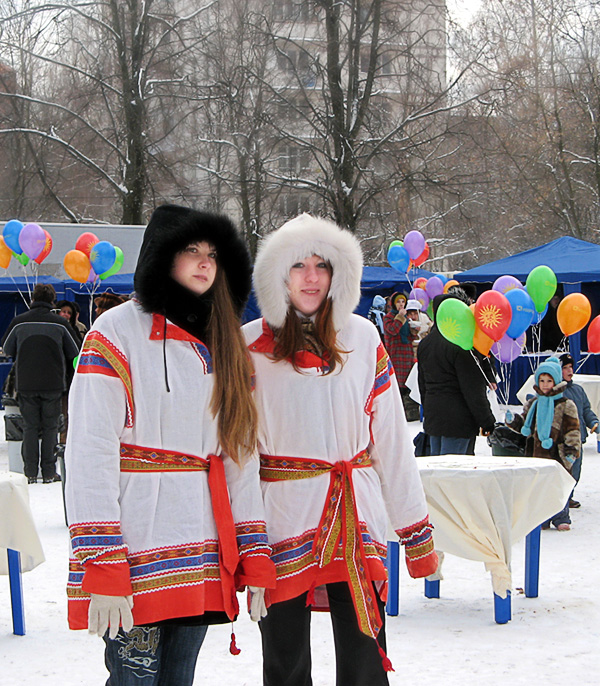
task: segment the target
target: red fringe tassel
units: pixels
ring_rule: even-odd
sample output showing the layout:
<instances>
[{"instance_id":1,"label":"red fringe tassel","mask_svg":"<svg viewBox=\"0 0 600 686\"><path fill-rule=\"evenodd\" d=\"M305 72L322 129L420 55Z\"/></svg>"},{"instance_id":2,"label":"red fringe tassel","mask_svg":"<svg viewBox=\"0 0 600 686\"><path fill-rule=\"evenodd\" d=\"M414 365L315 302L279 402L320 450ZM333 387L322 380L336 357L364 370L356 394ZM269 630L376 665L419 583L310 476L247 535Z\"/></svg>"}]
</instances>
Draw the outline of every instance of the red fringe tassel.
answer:
<instances>
[{"instance_id":1,"label":"red fringe tassel","mask_svg":"<svg viewBox=\"0 0 600 686\"><path fill-rule=\"evenodd\" d=\"M231 640L229 650L232 655L239 655L241 651L242 650L238 648L236 644L236 639L235 634L232 630L231 636Z\"/></svg>"},{"instance_id":2,"label":"red fringe tassel","mask_svg":"<svg viewBox=\"0 0 600 686\"><path fill-rule=\"evenodd\" d=\"M395 671L389 658L384 651L378 643L378 648L384 670L387 672Z\"/></svg>"}]
</instances>

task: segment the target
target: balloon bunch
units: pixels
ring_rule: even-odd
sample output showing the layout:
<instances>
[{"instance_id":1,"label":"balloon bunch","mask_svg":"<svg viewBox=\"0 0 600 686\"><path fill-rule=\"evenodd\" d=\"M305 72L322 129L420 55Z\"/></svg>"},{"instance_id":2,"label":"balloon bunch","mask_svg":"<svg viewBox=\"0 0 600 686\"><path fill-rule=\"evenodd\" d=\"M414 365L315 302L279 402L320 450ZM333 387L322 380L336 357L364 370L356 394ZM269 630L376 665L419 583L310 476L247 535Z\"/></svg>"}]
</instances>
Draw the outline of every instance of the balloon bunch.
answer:
<instances>
[{"instance_id":1,"label":"balloon bunch","mask_svg":"<svg viewBox=\"0 0 600 686\"><path fill-rule=\"evenodd\" d=\"M0 241L0 268L7 269L13 256L24 268L31 261L39 265L46 259L52 249L52 239L48 231L34 223L24 224L18 220L12 219L5 223Z\"/></svg>"},{"instance_id":2,"label":"balloon bunch","mask_svg":"<svg viewBox=\"0 0 600 686\"><path fill-rule=\"evenodd\" d=\"M64 258L63 265L66 272L72 279L81 283L93 283L97 278L103 280L119 272L123 265L124 258L122 250L108 241L100 241L96 235L90 232L85 232L78 237L74 249L67 252Z\"/></svg>"},{"instance_id":3,"label":"balloon bunch","mask_svg":"<svg viewBox=\"0 0 600 686\"><path fill-rule=\"evenodd\" d=\"M404 241L394 240L389 246L387 255L388 263L395 269L403 273L407 272L412 266L419 267L428 259L430 250L428 245L420 231L412 230L405 235Z\"/></svg>"}]
</instances>

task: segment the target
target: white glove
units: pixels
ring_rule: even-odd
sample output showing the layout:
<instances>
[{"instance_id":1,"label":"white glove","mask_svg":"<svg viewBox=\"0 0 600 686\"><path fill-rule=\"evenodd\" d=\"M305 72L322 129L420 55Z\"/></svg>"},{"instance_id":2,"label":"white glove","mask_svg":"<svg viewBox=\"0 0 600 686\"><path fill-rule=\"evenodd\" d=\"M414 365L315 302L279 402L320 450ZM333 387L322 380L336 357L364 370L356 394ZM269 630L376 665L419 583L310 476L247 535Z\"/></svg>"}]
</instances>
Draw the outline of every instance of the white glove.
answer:
<instances>
[{"instance_id":1,"label":"white glove","mask_svg":"<svg viewBox=\"0 0 600 686\"><path fill-rule=\"evenodd\" d=\"M250 611L250 616L252 621L257 622L267 616L267 610L264 598L265 592L265 588L250 586L248 588L251 594Z\"/></svg>"},{"instance_id":2,"label":"white glove","mask_svg":"<svg viewBox=\"0 0 600 686\"><path fill-rule=\"evenodd\" d=\"M131 611L133 607L133 596L110 596L92 593L89 607L88 620L88 630L90 634L96 634L101 637L105 634L107 629L110 628L109 637L114 640L118 632L121 624L125 632L129 632L133 627L133 616Z\"/></svg>"}]
</instances>

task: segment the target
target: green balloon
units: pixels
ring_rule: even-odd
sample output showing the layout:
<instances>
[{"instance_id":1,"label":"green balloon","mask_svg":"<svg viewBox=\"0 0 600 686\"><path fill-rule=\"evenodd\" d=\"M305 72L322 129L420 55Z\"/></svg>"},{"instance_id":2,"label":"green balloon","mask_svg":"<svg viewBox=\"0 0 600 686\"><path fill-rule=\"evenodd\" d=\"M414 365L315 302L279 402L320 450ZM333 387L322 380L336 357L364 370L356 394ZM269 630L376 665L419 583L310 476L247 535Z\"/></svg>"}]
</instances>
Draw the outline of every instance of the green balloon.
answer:
<instances>
[{"instance_id":1,"label":"green balloon","mask_svg":"<svg viewBox=\"0 0 600 686\"><path fill-rule=\"evenodd\" d=\"M526 284L526 290L533 301L538 313L542 312L546 305L556 292L557 284L557 279L555 274L551 268L545 265L539 265L532 270L527 277Z\"/></svg>"},{"instance_id":2,"label":"green balloon","mask_svg":"<svg viewBox=\"0 0 600 686\"><path fill-rule=\"evenodd\" d=\"M403 246L403 241L399 240L395 240L391 242L388 248L388 249L394 246L404 247Z\"/></svg>"},{"instance_id":3,"label":"green balloon","mask_svg":"<svg viewBox=\"0 0 600 686\"><path fill-rule=\"evenodd\" d=\"M468 306L463 302L455 298L451 298L443 301L437 311L436 318L436 322L439 330L446 339L466 350L472 349L473 345L473 338L476 326L474 314Z\"/></svg>"},{"instance_id":4,"label":"green balloon","mask_svg":"<svg viewBox=\"0 0 600 686\"><path fill-rule=\"evenodd\" d=\"M99 279L103 280L117 273L122 268L124 260L124 256L122 250L118 246L114 246L116 255L115 260L111 268L99 275Z\"/></svg>"},{"instance_id":5,"label":"green balloon","mask_svg":"<svg viewBox=\"0 0 600 686\"><path fill-rule=\"evenodd\" d=\"M77 364L80 356L78 354L73 360L73 367L76 371L77 368Z\"/></svg>"},{"instance_id":6,"label":"green balloon","mask_svg":"<svg viewBox=\"0 0 600 686\"><path fill-rule=\"evenodd\" d=\"M24 266L26 266L29 262L29 258L24 252L20 254L17 254L13 253L13 254L20 263Z\"/></svg>"}]
</instances>

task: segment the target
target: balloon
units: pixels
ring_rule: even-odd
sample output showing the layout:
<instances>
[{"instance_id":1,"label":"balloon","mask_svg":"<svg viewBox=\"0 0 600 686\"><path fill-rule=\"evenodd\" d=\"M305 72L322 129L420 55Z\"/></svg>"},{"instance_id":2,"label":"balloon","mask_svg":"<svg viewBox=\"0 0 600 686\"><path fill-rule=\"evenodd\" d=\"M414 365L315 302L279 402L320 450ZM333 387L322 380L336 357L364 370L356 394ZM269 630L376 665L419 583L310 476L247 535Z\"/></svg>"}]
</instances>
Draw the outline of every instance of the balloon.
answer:
<instances>
[{"instance_id":1,"label":"balloon","mask_svg":"<svg viewBox=\"0 0 600 686\"><path fill-rule=\"evenodd\" d=\"M515 360L521 353L527 336L524 333L515 340L505 335L498 341L493 344L491 351L498 360L505 363L509 363Z\"/></svg>"},{"instance_id":2,"label":"balloon","mask_svg":"<svg viewBox=\"0 0 600 686\"><path fill-rule=\"evenodd\" d=\"M414 260L420 257L425 248L425 240L421 232L414 230L407 233L404 238L404 246L408 253L410 258Z\"/></svg>"},{"instance_id":3,"label":"balloon","mask_svg":"<svg viewBox=\"0 0 600 686\"><path fill-rule=\"evenodd\" d=\"M4 238L0 235L0 268L6 269L9 265L10 261L12 257L12 252L5 242Z\"/></svg>"},{"instance_id":4,"label":"balloon","mask_svg":"<svg viewBox=\"0 0 600 686\"><path fill-rule=\"evenodd\" d=\"M95 273L94 269L90 267L90 270L88 276L86 280L86 283L93 283L96 278L97 278L97 274Z\"/></svg>"},{"instance_id":5,"label":"balloon","mask_svg":"<svg viewBox=\"0 0 600 686\"><path fill-rule=\"evenodd\" d=\"M89 259L82 251L76 250L71 250L65 254L63 263L66 273L73 279L81 283L86 283L91 267Z\"/></svg>"},{"instance_id":6,"label":"balloon","mask_svg":"<svg viewBox=\"0 0 600 686\"><path fill-rule=\"evenodd\" d=\"M430 301L429 297L425 290L421 288L414 288L409 295L409 299L413 299L419 301L421 304L421 311L426 311Z\"/></svg>"},{"instance_id":7,"label":"balloon","mask_svg":"<svg viewBox=\"0 0 600 686\"><path fill-rule=\"evenodd\" d=\"M548 306L546 303L546 305L542 312L537 312L534 305L534 310L532 318L531 325L535 325L540 323L546 314L548 310Z\"/></svg>"},{"instance_id":8,"label":"balloon","mask_svg":"<svg viewBox=\"0 0 600 686\"><path fill-rule=\"evenodd\" d=\"M473 338L473 347L479 352L485 356L489 354L491 348L494 343L493 339L488 336L476 325L475 332Z\"/></svg>"},{"instance_id":9,"label":"balloon","mask_svg":"<svg viewBox=\"0 0 600 686\"><path fill-rule=\"evenodd\" d=\"M22 253L22 249L19 243L19 235L23 227L23 223L14 219L7 221L3 229L3 235L6 245L17 255Z\"/></svg>"},{"instance_id":10,"label":"balloon","mask_svg":"<svg viewBox=\"0 0 600 686\"><path fill-rule=\"evenodd\" d=\"M102 274L109 270L114 265L116 257L116 251L113 245L108 241L100 241L93 246L90 252L89 260L96 274Z\"/></svg>"},{"instance_id":11,"label":"balloon","mask_svg":"<svg viewBox=\"0 0 600 686\"><path fill-rule=\"evenodd\" d=\"M581 330L589 321L591 314L591 306L587 297L581 293L571 293L564 298L559 304L557 310L557 321L562 332L565 336L569 336Z\"/></svg>"},{"instance_id":12,"label":"balloon","mask_svg":"<svg viewBox=\"0 0 600 686\"><path fill-rule=\"evenodd\" d=\"M13 253L13 254L18 261L24 266L26 266L29 262L29 258L25 253L21 253L17 254Z\"/></svg>"},{"instance_id":13,"label":"balloon","mask_svg":"<svg viewBox=\"0 0 600 686\"><path fill-rule=\"evenodd\" d=\"M447 293L449 288L453 286L460 286L459 282L453 279L451 279L444 284L443 289L443 293L445 294Z\"/></svg>"},{"instance_id":14,"label":"balloon","mask_svg":"<svg viewBox=\"0 0 600 686\"><path fill-rule=\"evenodd\" d=\"M25 224L19 234L18 241L23 253L24 253L31 259L35 260L45 247L46 241L45 231L38 225L34 223Z\"/></svg>"},{"instance_id":15,"label":"balloon","mask_svg":"<svg viewBox=\"0 0 600 686\"><path fill-rule=\"evenodd\" d=\"M99 275L99 279L103 280L117 273L122 268L124 260L124 256L122 250L118 246L114 246L116 254L115 261L113 265L110 269L103 273Z\"/></svg>"},{"instance_id":16,"label":"balloon","mask_svg":"<svg viewBox=\"0 0 600 686\"><path fill-rule=\"evenodd\" d=\"M388 249L394 246L404 247L403 246L403 241L399 240L395 240L391 242Z\"/></svg>"},{"instance_id":17,"label":"balloon","mask_svg":"<svg viewBox=\"0 0 600 686\"><path fill-rule=\"evenodd\" d=\"M455 298L450 298L441 303L436 314L436 322L439 330L446 339L466 350L470 350L473 346L473 339L475 331L475 319L473 313L465 303Z\"/></svg>"},{"instance_id":18,"label":"balloon","mask_svg":"<svg viewBox=\"0 0 600 686\"><path fill-rule=\"evenodd\" d=\"M420 266L428 259L430 254L430 250L429 246L426 241L425 246L425 247L421 254L416 258L413 261L416 267Z\"/></svg>"},{"instance_id":19,"label":"balloon","mask_svg":"<svg viewBox=\"0 0 600 686\"><path fill-rule=\"evenodd\" d=\"M507 291L505 295L511 306L512 316L510 324L505 334L513 339L518 338L528 328L532 321L533 316L537 314L533 301L527 292L518 288L514 288Z\"/></svg>"},{"instance_id":20,"label":"balloon","mask_svg":"<svg viewBox=\"0 0 600 686\"><path fill-rule=\"evenodd\" d=\"M414 288L419 288L424 290L426 286L427 280L425 277L418 277L414 282Z\"/></svg>"},{"instance_id":21,"label":"balloon","mask_svg":"<svg viewBox=\"0 0 600 686\"><path fill-rule=\"evenodd\" d=\"M439 276L431 276L427 281L425 289L430 299L433 299L434 297L443 293L443 283Z\"/></svg>"},{"instance_id":22,"label":"balloon","mask_svg":"<svg viewBox=\"0 0 600 686\"><path fill-rule=\"evenodd\" d=\"M90 259L90 253L94 245L99 244L99 239L94 233L90 232L83 232L76 241L75 248L82 252Z\"/></svg>"},{"instance_id":23,"label":"balloon","mask_svg":"<svg viewBox=\"0 0 600 686\"><path fill-rule=\"evenodd\" d=\"M541 312L555 293L557 285L557 279L552 269L545 265L539 265L532 270L527 277L526 284L526 289L533 301L537 311Z\"/></svg>"},{"instance_id":24,"label":"balloon","mask_svg":"<svg viewBox=\"0 0 600 686\"><path fill-rule=\"evenodd\" d=\"M495 341L500 340L507 330L511 322L511 318L512 314L510 304L506 297L497 291L489 290L480 295L475 304L475 317L477 324L481 330Z\"/></svg>"},{"instance_id":25,"label":"balloon","mask_svg":"<svg viewBox=\"0 0 600 686\"><path fill-rule=\"evenodd\" d=\"M523 285L516 277L509 275L503 275L505 276L498 277L494 283L491 289L501 293L505 294L511 290L516 289L523 289Z\"/></svg>"},{"instance_id":26,"label":"balloon","mask_svg":"<svg viewBox=\"0 0 600 686\"><path fill-rule=\"evenodd\" d=\"M401 246L395 245L389 247L387 256L388 262L393 268L400 272L406 272L409 266L410 257L406 249Z\"/></svg>"},{"instance_id":27,"label":"balloon","mask_svg":"<svg viewBox=\"0 0 600 686\"><path fill-rule=\"evenodd\" d=\"M444 275L442 274L437 274L436 276L441 280L443 285L445 285L450 279Z\"/></svg>"},{"instance_id":28,"label":"balloon","mask_svg":"<svg viewBox=\"0 0 600 686\"><path fill-rule=\"evenodd\" d=\"M589 328L588 326L587 335L588 351L594 353L600 353L600 314L591 321Z\"/></svg>"},{"instance_id":29,"label":"balloon","mask_svg":"<svg viewBox=\"0 0 600 686\"><path fill-rule=\"evenodd\" d=\"M48 231L44 230L45 238L45 245L41 252L35 259L35 263L41 264L46 258L52 250L53 243L52 238Z\"/></svg>"}]
</instances>

